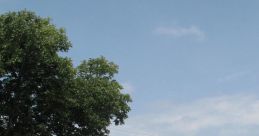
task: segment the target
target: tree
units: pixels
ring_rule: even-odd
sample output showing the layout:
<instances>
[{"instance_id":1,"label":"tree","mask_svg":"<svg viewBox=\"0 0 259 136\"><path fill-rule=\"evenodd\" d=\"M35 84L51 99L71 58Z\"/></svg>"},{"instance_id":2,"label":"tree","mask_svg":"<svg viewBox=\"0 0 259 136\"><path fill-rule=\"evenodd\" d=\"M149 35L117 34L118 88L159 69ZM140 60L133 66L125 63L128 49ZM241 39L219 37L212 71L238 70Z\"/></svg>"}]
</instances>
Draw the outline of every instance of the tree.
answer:
<instances>
[{"instance_id":1,"label":"tree","mask_svg":"<svg viewBox=\"0 0 259 136\"><path fill-rule=\"evenodd\" d=\"M74 68L70 59L66 57L59 56L58 53L68 51L71 46L63 28L59 29L50 23L50 19L46 18L42 18L29 11L24 10L17 12L10 12L0 16L0 135L3 136L105 136L109 134L108 126L113 122L117 125L123 124L130 109L128 103L132 101L129 95L120 93L122 86L114 79L114 75L118 73L118 66L102 57L83 61L78 67Z\"/></svg>"}]
</instances>

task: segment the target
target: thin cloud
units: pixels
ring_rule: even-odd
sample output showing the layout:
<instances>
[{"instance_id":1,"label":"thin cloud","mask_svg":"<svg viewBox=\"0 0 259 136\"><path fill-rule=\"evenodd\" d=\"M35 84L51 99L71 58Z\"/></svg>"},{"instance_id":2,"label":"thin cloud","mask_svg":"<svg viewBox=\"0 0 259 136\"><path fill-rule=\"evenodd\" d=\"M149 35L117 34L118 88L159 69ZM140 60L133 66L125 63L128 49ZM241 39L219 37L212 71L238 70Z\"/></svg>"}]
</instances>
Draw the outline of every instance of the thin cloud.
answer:
<instances>
[{"instance_id":1,"label":"thin cloud","mask_svg":"<svg viewBox=\"0 0 259 136\"><path fill-rule=\"evenodd\" d=\"M205 39L205 35L204 31L203 31L197 26L191 25L193 26L185 27L178 26L170 27L164 27L164 26L156 28L155 31L155 33L163 36L170 36L176 38L182 38L184 37L193 38L197 40L201 41Z\"/></svg>"},{"instance_id":2,"label":"thin cloud","mask_svg":"<svg viewBox=\"0 0 259 136\"><path fill-rule=\"evenodd\" d=\"M232 73L224 76L218 79L218 82L228 82L240 79L247 76L252 72L249 71L239 71L241 72Z\"/></svg>"},{"instance_id":3,"label":"thin cloud","mask_svg":"<svg viewBox=\"0 0 259 136\"><path fill-rule=\"evenodd\" d=\"M134 91L135 90L132 84L128 82L124 82L126 83L122 83L123 89L122 91L123 93L132 94Z\"/></svg>"},{"instance_id":4,"label":"thin cloud","mask_svg":"<svg viewBox=\"0 0 259 136\"><path fill-rule=\"evenodd\" d=\"M236 95L232 96L226 96L206 98L199 100L194 101L190 103L183 104L179 104L177 107L173 106L172 108L162 109L156 106L153 107L155 112L148 112L142 115L131 117L126 121L126 125L121 127L112 129L112 136L120 136L115 129L119 129L119 131L127 130L129 133L123 135L128 136L139 135L158 136L170 136L174 135L189 136L206 136L209 131L210 135L225 136L245 136L243 135L255 136L259 135L259 132L255 128L259 126L259 99L256 97L248 95ZM158 108L160 111L156 112Z\"/></svg>"}]
</instances>

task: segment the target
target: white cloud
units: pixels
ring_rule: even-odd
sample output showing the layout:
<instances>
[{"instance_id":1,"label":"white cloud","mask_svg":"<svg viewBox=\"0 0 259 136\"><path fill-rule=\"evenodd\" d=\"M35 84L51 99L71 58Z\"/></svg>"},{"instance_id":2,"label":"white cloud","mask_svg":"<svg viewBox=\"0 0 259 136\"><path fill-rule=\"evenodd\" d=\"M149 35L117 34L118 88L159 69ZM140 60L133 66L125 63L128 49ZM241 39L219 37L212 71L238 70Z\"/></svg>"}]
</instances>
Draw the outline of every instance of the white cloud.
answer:
<instances>
[{"instance_id":1,"label":"white cloud","mask_svg":"<svg viewBox=\"0 0 259 136\"><path fill-rule=\"evenodd\" d=\"M253 96L247 95L236 95L232 96L224 96L218 97L206 98L188 103L176 105L171 108L163 109L156 106L152 107L154 112L148 112L142 115L134 116L130 117L126 122L126 125L114 128L112 126L112 131L111 136L118 136L122 133L126 136L173 136L171 135L179 136L207 136L209 132L211 136L254 136L259 135L259 132L255 128L259 126L259 99Z\"/></svg>"},{"instance_id":2,"label":"white cloud","mask_svg":"<svg viewBox=\"0 0 259 136\"><path fill-rule=\"evenodd\" d=\"M181 38L185 37L194 38L197 40L201 41L205 39L205 34L199 27L192 25L193 26L185 27L178 26L170 27L164 27L164 26L156 28L155 31L155 33L160 35L169 36L177 38Z\"/></svg>"},{"instance_id":3,"label":"white cloud","mask_svg":"<svg viewBox=\"0 0 259 136\"><path fill-rule=\"evenodd\" d=\"M123 88L122 92L124 93L131 94L134 92L134 88L132 84L128 82L124 82L126 83L122 83Z\"/></svg>"},{"instance_id":4,"label":"white cloud","mask_svg":"<svg viewBox=\"0 0 259 136\"><path fill-rule=\"evenodd\" d=\"M237 72L225 75L225 76L218 79L218 82L228 82L243 78L244 77L250 74L252 72L248 71L239 71L241 72Z\"/></svg>"}]
</instances>

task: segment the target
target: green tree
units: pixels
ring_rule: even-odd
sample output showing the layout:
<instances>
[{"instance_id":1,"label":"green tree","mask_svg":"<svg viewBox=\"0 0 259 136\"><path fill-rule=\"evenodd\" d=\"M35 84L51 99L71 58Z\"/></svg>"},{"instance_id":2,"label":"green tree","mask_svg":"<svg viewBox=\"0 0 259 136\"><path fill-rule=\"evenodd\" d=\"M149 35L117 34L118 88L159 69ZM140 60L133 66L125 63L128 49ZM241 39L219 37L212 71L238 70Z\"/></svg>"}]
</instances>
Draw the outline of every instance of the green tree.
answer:
<instances>
[{"instance_id":1,"label":"green tree","mask_svg":"<svg viewBox=\"0 0 259 136\"><path fill-rule=\"evenodd\" d=\"M131 100L129 95L120 93L122 87L114 78L114 74L118 73L118 66L102 57L82 62L76 69L69 58L59 56L58 53L68 51L71 45L66 36L64 29L58 29L52 24L48 18L42 18L29 11L24 10L17 12L10 12L0 16L0 135L3 136L95 136L105 136L109 134L109 130L107 128L113 121L115 125L123 124L130 109L128 104Z\"/></svg>"}]
</instances>

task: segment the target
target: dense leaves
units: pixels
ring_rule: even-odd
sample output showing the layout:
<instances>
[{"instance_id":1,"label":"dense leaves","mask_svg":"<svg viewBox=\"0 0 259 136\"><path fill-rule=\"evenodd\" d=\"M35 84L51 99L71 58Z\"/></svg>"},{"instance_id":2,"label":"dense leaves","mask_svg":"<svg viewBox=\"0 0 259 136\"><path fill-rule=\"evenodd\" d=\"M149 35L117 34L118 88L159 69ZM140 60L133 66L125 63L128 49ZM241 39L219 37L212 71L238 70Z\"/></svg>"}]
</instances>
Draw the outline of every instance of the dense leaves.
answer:
<instances>
[{"instance_id":1,"label":"dense leaves","mask_svg":"<svg viewBox=\"0 0 259 136\"><path fill-rule=\"evenodd\" d=\"M94 136L104 136L109 134L107 127L113 122L117 125L123 124L125 119L130 109L128 104L131 100L129 95L120 93L122 87L114 78L114 74L118 73L118 66L102 57L82 62L77 68L74 68L70 59L58 56L58 52L65 52L71 47L71 43L69 42L63 29L58 29L50 23L49 18L42 18L26 10L18 12L10 12L0 16L0 135L3 136Z\"/></svg>"}]
</instances>

